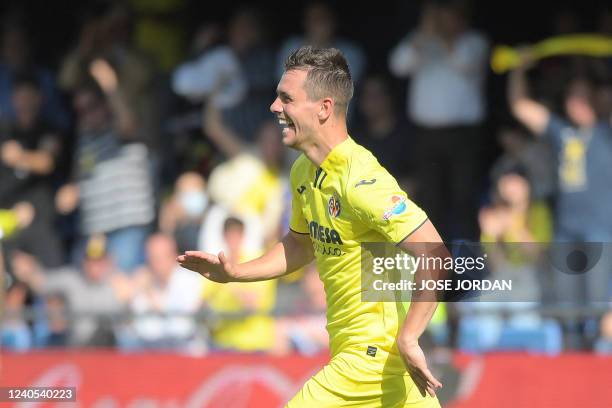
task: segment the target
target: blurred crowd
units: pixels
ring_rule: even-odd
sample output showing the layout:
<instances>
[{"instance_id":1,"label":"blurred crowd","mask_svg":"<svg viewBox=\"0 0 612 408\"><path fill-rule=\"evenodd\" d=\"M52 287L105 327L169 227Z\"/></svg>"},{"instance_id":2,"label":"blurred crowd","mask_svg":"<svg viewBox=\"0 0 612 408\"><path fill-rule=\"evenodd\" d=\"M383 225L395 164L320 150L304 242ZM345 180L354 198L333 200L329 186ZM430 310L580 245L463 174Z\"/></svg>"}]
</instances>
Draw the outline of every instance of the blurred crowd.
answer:
<instances>
[{"instance_id":1,"label":"blurred crowd","mask_svg":"<svg viewBox=\"0 0 612 408\"><path fill-rule=\"evenodd\" d=\"M476 352L513 348L555 353L570 347L612 353L612 276L612 59L566 56L535 62L527 50L521 51L521 66L507 75L507 101L491 100L487 92L491 39L471 26L468 3L460 0L429 0L422 3L418 22L390 47L386 69L373 70L368 52L358 43L338 35L335 10L324 2L311 3L302 11L301 34L273 44L269 39L265 17L258 8L240 7L226 22L208 21L195 29L187 46L181 46L183 29L170 18L179 2L112 2L81 19L78 37L55 71L32 54L31 38L42 33L28 30L27 13L16 11L2 15L0 38L0 238L4 276L2 348L14 350L72 346L118 347L123 350L166 349L196 353L224 350L315 353L326 349L325 294L314 264L279 281L218 285L176 265L176 256L186 250L223 251L237 263L257 257L287 231L291 199L287 174L297 154L282 146L280 130L269 110L286 55L303 44L340 48L348 59L357 92L348 112L351 137L369 149L429 215L447 242L482 241L500 251L499 273L511 274L536 292L530 302L493 302L440 306L428 335L432 344ZM608 243L597 272L578 276L541 270L549 242ZM580 23L571 13L559 12L554 18L550 36L580 32ZM612 35L612 11L602 9L597 28L602 35ZM519 248L507 244L516 243L536 243ZM553 313L541 312L553 304Z\"/></svg>"}]
</instances>

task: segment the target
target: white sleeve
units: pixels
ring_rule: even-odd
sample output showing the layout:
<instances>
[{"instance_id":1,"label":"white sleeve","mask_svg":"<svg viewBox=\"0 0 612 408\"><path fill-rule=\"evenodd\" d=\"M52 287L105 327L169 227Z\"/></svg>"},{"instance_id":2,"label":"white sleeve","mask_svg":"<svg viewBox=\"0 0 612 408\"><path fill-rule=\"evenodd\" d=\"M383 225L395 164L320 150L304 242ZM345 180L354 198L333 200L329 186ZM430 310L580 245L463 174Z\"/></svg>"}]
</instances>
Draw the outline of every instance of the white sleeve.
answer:
<instances>
[{"instance_id":1,"label":"white sleeve","mask_svg":"<svg viewBox=\"0 0 612 408\"><path fill-rule=\"evenodd\" d=\"M245 94L247 89L247 84L242 74L240 63L231 50L222 48L208 52L195 61L182 64L172 74L172 89L177 94L190 99L201 99L217 91L218 95L214 96L218 107L229 107L239 102Z\"/></svg>"},{"instance_id":2,"label":"white sleeve","mask_svg":"<svg viewBox=\"0 0 612 408\"><path fill-rule=\"evenodd\" d=\"M415 35L411 34L401 40L399 44L394 47L389 56L389 70L395 75L399 77L404 77L410 75L418 67L420 58L412 43L414 36Z\"/></svg>"}]
</instances>

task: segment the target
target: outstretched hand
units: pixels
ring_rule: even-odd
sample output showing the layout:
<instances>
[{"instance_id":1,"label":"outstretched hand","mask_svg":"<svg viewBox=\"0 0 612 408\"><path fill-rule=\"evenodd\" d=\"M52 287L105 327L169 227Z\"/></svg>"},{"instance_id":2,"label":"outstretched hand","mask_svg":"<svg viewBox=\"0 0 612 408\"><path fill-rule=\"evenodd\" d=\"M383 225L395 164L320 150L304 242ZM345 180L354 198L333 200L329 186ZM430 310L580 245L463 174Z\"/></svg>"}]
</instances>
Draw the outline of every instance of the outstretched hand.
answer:
<instances>
[{"instance_id":1,"label":"outstretched hand","mask_svg":"<svg viewBox=\"0 0 612 408\"><path fill-rule=\"evenodd\" d=\"M403 360L410 375L424 397L426 392L435 398L435 388L442 388L442 384L436 379L428 368L424 353L418 342L412 342L399 347Z\"/></svg>"},{"instance_id":2,"label":"outstretched hand","mask_svg":"<svg viewBox=\"0 0 612 408\"><path fill-rule=\"evenodd\" d=\"M220 283L226 283L235 280L235 267L227 258L223 252L221 252L217 255L215 255L199 251L186 251L185 253L177 258L177 262L183 267L198 273L209 280Z\"/></svg>"}]
</instances>

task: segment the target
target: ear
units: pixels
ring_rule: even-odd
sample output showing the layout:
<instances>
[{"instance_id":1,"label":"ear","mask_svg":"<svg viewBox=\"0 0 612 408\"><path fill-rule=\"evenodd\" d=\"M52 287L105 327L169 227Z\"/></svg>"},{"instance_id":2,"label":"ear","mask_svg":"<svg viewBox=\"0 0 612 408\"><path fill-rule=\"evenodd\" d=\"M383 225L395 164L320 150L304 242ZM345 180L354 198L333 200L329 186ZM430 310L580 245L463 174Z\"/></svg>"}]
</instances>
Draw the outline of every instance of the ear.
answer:
<instances>
[{"instance_id":1,"label":"ear","mask_svg":"<svg viewBox=\"0 0 612 408\"><path fill-rule=\"evenodd\" d=\"M335 105L335 103L332 98L326 97L321 102L320 109L318 115L320 121L326 121L333 113Z\"/></svg>"}]
</instances>

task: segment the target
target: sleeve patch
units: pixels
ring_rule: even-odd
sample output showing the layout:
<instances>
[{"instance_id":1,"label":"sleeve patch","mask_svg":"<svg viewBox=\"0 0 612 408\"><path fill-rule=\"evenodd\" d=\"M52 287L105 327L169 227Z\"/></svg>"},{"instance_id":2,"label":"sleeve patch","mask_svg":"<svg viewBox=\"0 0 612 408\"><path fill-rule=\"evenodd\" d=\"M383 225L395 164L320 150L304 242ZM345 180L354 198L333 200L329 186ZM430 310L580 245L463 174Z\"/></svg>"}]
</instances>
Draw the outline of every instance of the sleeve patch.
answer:
<instances>
[{"instance_id":1,"label":"sleeve patch","mask_svg":"<svg viewBox=\"0 0 612 408\"><path fill-rule=\"evenodd\" d=\"M383 220L388 220L394 216L399 215L406 211L407 207L407 201L405 197L398 195L393 195L391 198L392 205L386 210L382 216Z\"/></svg>"}]
</instances>

